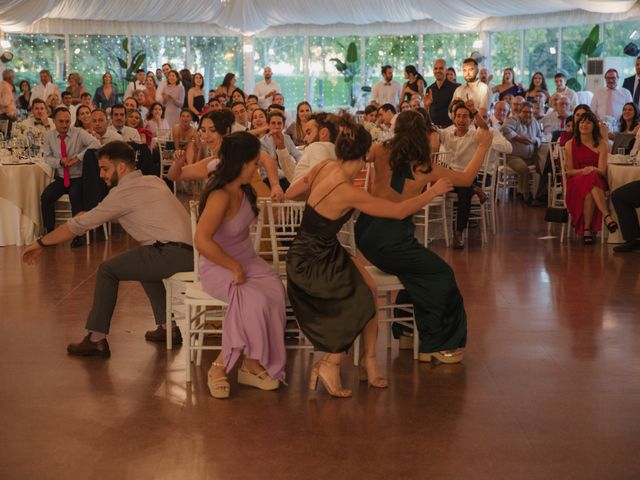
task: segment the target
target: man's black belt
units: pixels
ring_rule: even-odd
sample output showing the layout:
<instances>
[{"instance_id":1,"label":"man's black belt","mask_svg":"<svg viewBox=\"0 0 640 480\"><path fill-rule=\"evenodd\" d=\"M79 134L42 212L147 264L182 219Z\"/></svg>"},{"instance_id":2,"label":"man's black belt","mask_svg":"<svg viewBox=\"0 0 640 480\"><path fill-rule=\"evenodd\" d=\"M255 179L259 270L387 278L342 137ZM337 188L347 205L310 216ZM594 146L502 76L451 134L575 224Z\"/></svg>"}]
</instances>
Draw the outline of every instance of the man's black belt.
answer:
<instances>
[{"instance_id":1,"label":"man's black belt","mask_svg":"<svg viewBox=\"0 0 640 480\"><path fill-rule=\"evenodd\" d=\"M176 246L184 249L193 252L193 246L185 243L179 242L164 242L156 241L152 246L158 248L169 245Z\"/></svg>"}]
</instances>

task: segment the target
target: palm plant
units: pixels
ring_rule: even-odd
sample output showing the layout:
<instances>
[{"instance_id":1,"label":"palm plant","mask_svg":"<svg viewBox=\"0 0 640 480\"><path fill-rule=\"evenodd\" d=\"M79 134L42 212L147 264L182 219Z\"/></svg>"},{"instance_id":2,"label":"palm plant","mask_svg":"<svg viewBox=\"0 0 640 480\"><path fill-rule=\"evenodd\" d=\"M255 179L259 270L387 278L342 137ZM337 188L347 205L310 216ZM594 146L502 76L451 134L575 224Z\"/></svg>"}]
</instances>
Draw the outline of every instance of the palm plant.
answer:
<instances>
[{"instance_id":1,"label":"palm plant","mask_svg":"<svg viewBox=\"0 0 640 480\"><path fill-rule=\"evenodd\" d=\"M338 42L339 46L346 50L346 53L344 61L338 58L330 58L330 61L334 62L335 68L343 75L345 83L348 85L350 96L350 105L353 107L356 103L356 98L354 92L354 79L359 72L359 59L357 46L355 42L350 42L346 49L343 44Z\"/></svg>"}]
</instances>

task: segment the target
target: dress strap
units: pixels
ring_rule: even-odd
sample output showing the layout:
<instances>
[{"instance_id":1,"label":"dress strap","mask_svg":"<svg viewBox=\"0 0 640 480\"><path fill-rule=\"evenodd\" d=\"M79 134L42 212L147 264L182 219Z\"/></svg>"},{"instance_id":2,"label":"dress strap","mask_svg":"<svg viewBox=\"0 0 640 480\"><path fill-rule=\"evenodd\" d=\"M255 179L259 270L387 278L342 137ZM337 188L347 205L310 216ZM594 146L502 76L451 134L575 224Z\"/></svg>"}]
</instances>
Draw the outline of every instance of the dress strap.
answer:
<instances>
[{"instance_id":1,"label":"dress strap","mask_svg":"<svg viewBox=\"0 0 640 480\"><path fill-rule=\"evenodd\" d=\"M317 202L311 207L315 209L317 206L319 204L333 192L336 188L345 183L349 183L345 180L341 182L340 182L337 184L332 188Z\"/></svg>"},{"instance_id":2,"label":"dress strap","mask_svg":"<svg viewBox=\"0 0 640 480\"><path fill-rule=\"evenodd\" d=\"M318 170L318 171L312 180L310 186L309 184L309 188L311 188L315 180L319 174L322 169L328 164L329 164L329 161L326 161Z\"/></svg>"}]
</instances>

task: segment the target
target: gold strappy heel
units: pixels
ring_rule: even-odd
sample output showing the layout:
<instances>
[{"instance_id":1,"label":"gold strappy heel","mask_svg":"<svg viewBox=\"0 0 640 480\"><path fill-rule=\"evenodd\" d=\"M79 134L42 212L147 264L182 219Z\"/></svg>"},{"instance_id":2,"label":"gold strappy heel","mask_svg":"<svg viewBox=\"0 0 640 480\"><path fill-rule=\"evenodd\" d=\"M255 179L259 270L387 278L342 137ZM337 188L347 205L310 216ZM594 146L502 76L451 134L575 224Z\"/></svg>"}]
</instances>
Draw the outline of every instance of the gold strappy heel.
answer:
<instances>
[{"instance_id":1,"label":"gold strappy heel","mask_svg":"<svg viewBox=\"0 0 640 480\"><path fill-rule=\"evenodd\" d=\"M229 398L230 394L230 385L228 379L226 375L214 379L211 375L211 368L208 373L208 385L210 392L211 396L218 399L225 399ZM224 369L224 364L213 362L211 367L219 367Z\"/></svg>"},{"instance_id":2,"label":"gold strappy heel","mask_svg":"<svg viewBox=\"0 0 640 480\"><path fill-rule=\"evenodd\" d=\"M318 380L320 380L326 390L332 397L341 398L347 398L352 397L352 392L349 390L343 389L342 386L336 387L331 386L320 372L320 365L331 365L335 367L339 367L339 365L323 359L313 365L309 385L310 390L317 390Z\"/></svg>"}]
</instances>

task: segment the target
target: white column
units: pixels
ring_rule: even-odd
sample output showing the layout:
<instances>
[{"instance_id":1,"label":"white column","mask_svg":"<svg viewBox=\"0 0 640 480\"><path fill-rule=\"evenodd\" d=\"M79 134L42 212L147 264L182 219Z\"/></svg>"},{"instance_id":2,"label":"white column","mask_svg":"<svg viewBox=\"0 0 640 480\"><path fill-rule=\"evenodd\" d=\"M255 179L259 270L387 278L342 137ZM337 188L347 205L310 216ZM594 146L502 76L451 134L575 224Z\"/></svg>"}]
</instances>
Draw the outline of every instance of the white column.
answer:
<instances>
[{"instance_id":1,"label":"white column","mask_svg":"<svg viewBox=\"0 0 640 480\"><path fill-rule=\"evenodd\" d=\"M311 103L310 97L312 98L309 91L310 85L310 80L309 57L309 39L307 35L304 36L303 57L303 64L304 86L304 100Z\"/></svg>"},{"instance_id":2,"label":"white column","mask_svg":"<svg viewBox=\"0 0 640 480\"><path fill-rule=\"evenodd\" d=\"M187 35L185 38L185 49L186 47L185 56L185 63L184 68L186 69L190 69L190 62L191 64L190 57L190 36Z\"/></svg>"},{"instance_id":3,"label":"white column","mask_svg":"<svg viewBox=\"0 0 640 480\"><path fill-rule=\"evenodd\" d=\"M65 49L65 81L71 70L71 60L70 41L70 37L68 33L66 33L65 35L64 33Z\"/></svg>"},{"instance_id":4,"label":"white column","mask_svg":"<svg viewBox=\"0 0 640 480\"><path fill-rule=\"evenodd\" d=\"M491 33L486 31L481 31L479 37L482 43L482 47L480 48L480 52L486 59L485 66L492 75L493 71L491 51Z\"/></svg>"},{"instance_id":5,"label":"white column","mask_svg":"<svg viewBox=\"0 0 640 480\"><path fill-rule=\"evenodd\" d=\"M424 74L424 35L419 33L418 38L418 63L417 67L418 71L423 73Z\"/></svg>"},{"instance_id":6,"label":"white column","mask_svg":"<svg viewBox=\"0 0 640 480\"><path fill-rule=\"evenodd\" d=\"M525 31L521 29L520 34L520 51L521 55L520 64L520 77L524 79L525 63Z\"/></svg>"},{"instance_id":7,"label":"white column","mask_svg":"<svg viewBox=\"0 0 640 480\"><path fill-rule=\"evenodd\" d=\"M359 57L360 67L360 81L361 85L365 85L366 77L366 40L364 36L360 36L360 53Z\"/></svg>"},{"instance_id":8,"label":"white column","mask_svg":"<svg viewBox=\"0 0 640 480\"><path fill-rule=\"evenodd\" d=\"M557 68L559 71L562 67L562 39L563 29L561 26L558 30L557 47Z\"/></svg>"},{"instance_id":9,"label":"white column","mask_svg":"<svg viewBox=\"0 0 640 480\"><path fill-rule=\"evenodd\" d=\"M253 36L243 36L243 66L244 88L245 93L249 94L253 93L255 82L254 66L255 62L254 53L254 40Z\"/></svg>"}]
</instances>

